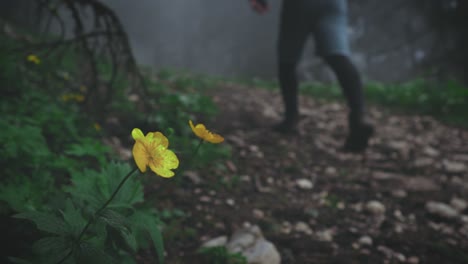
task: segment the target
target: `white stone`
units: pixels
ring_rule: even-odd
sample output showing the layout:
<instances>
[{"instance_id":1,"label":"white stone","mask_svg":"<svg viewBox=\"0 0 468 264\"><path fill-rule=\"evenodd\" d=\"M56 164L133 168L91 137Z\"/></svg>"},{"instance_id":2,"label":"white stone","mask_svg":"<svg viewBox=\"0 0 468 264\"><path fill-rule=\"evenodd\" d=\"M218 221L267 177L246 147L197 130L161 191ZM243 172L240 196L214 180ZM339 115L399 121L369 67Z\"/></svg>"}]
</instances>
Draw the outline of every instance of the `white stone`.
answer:
<instances>
[{"instance_id":1,"label":"white stone","mask_svg":"<svg viewBox=\"0 0 468 264\"><path fill-rule=\"evenodd\" d=\"M252 225L254 226L248 226L235 232L229 241L226 246L228 250L233 253L239 253L246 257L248 264L281 264L281 258L275 246L264 238L260 229L258 226Z\"/></svg>"},{"instance_id":2,"label":"white stone","mask_svg":"<svg viewBox=\"0 0 468 264\"><path fill-rule=\"evenodd\" d=\"M227 236L222 236L218 237L208 240L202 244L201 248L208 248L212 247L225 246L227 242Z\"/></svg>"},{"instance_id":3,"label":"white stone","mask_svg":"<svg viewBox=\"0 0 468 264\"><path fill-rule=\"evenodd\" d=\"M254 218L259 219L263 219L265 215L263 211L259 209L253 209L252 213Z\"/></svg>"},{"instance_id":4,"label":"white stone","mask_svg":"<svg viewBox=\"0 0 468 264\"><path fill-rule=\"evenodd\" d=\"M203 195L205 196L202 196L198 199L202 202L207 203L211 202L211 198L209 196Z\"/></svg>"},{"instance_id":5,"label":"white stone","mask_svg":"<svg viewBox=\"0 0 468 264\"><path fill-rule=\"evenodd\" d=\"M297 232L308 234L312 234L312 231L310 227L304 222L299 221L299 222L296 223L294 227L294 230Z\"/></svg>"},{"instance_id":6,"label":"white stone","mask_svg":"<svg viewBox=\"0 0 468 264\"><path fill-rule=\"evenodd\" d=\"M327 230L323 230L316 233L318 239L322 241L329 242L333 241L333 237L334 233L333 230L329 229L325 229Z\"/></svg>"},{"instance_id":7,"label":"white stone","mask_svg":"<svg viewBox=\"0 0 468 264\"><path fill-rule=\"evenodd\" d=\"M468 209L468 202L464 200L455 197L451 199L450 204L453 208L459 212L464 211L467 207Z\"/></svg>"},{"instance_id":8,"label":"white stone","mask_svg":"<svg viewBox=\"0 0 468 264\"><path fill-rule=\"evenodd\" d=\"M408 264L419 264L419 262L420 262L418 257L414 256L412 256L408 258L407 261Z\"/></svg>"},{"instance_id":9,"label":"white stone","mask_svg":"<svg viewBox=\"0 0 468 264\"><path fill-rule=\"evenodd\" d=\"M336 168L332 167L327 167L325 171L325 174L328 175L333 176L337 174L337 172Z\"/></svg>"},{"instance_id":10,"label":"white stone","mask_svg":"<svg viewBox=\"0 0 468 264\"><path fill-rule=\"evenodd\" d=\"M443 165L446 171L450 173L461 173L467 171L467 166L463 163L446 160L444 160L443 163Z\"/></svg>"},{"instance_id":11,"label":"white stone","mask_svg":"<svg viewBox=\"0 0 468 264\"><path fill-rule=\"evenodd\" d=\"M234 200L229 198L230 199L226 199L226 204L230 206L234 206L235 205L235 201Z\"/></svg>"},{"instance_id":12,"label":"white stone","mask_svg":"<svg viewBox=\"0 0 468 264\"><path fill-rule=\"evenodd\" d=\"M366 205L366 210L375 215L380 215L384 214L386 209L384 205L381 202L373 200L374 201L369 201Z\"/></svg>"},{"instance_id":13,"label":"white stone","mask_svg":"<svg viewBox=\"0 0 468 264\"><path fill-rule=\"evenodd\" d=\"M307 179L300 179L296 180L296 185L301 189L308 190L312 189L314 185L313 186L313 182Z\"/></svg>"},{"instance_id":14,"label":"white stone","mask_svg":"<svg viewBox=\"0 0 468 264\"><path fill-rule=\"evenodd\" d=\"M360 245L367 246L372 246L373 242L372 238L368 236L361 236L363 237L359 238L358 242Z\"/></svg>"},{"instance_id":15,"label":"white stone","mask_svg":"<svg viewBox=\"0 0 468 264\"><path fill-rule=\"evenodd\" d=\"M457 211L455 209L444 203L438 202L430 201L426 203L426 208L430 213L446 218L450 219L455 218L459 215Z\"/></svg>"},{"instance_id":16,"label":"white stone","mask_svg":"<svg viewBox=\"0 0 468 264\"><path fill-rule=\"evenodd\" d=\"M281 258L279 253L274 245L270 242L262 238L257 241L253 246L242 253L246 257L248 264L281 264Z\"/></svg>"}]
</instances>

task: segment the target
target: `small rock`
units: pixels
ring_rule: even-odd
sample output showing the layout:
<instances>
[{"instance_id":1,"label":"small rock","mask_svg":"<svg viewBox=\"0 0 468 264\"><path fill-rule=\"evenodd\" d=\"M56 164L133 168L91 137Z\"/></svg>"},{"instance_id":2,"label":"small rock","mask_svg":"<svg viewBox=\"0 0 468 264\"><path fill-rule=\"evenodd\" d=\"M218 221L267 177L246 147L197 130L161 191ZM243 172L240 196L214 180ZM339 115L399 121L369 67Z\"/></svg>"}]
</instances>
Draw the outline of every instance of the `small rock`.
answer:
<instances>
[{"instance_id":1,"label":"small rock","mask_svg":"<svg viewBox=\"0 0 468 264\"><path fill-rule=\"evenodd\" d=\"M297 232L308 234L312 234L312 231L310 227L305 223L300 221L301 222L297 222L294 227L294 230Z\"/></svg>"},{"instance_id":2,"label":"small rock","mask_svg":"<svg viewBox=\"0 0 468 264\"><path fill-rule=\"evenodd\" d=\"M314 185L313 186L313 182L307 179L298 179L297 181L296 179L296 184L299 188L304 190L308 190L312 189Z\"/></svg>"},{"instance_id":3,"label":"small rock","mask_svg":"<svg viewBox=\"0 0 468 264\"><path fill-rule=\"evenodd\" d=\"M468 225L468 215L462 215L461 217L461 221L466 225Z\"/></svg>"},{"instance_id":4,"label":"small rock","mask_svg":"<svg viewBox=\"0 0 468 264\"><path fill-rule=\"evenodd\" d=\"M207 241L202 244L201 248L208 248L212 247L225 246L227 242L227 236L219 236L221 237L214 238Z\"/></svg>"},{"instance_id":5,"label":"small rock","mask_svg":"<svg viewBox=\"0 0 468 264\"><path fill-rule=\"evenodd\" d=\"M205 196L202 196L198 199L202 202L208 203L211 202L211 198L209 196L203 195Z\"/></svg>"},{"instance_id":6,"label":"small rock","mask_svg":"<svg viewBox=\"0 0 468 264\"><path fill-rule=\"evenodd\" d=\"M227 162L226 160L226 164L225 162L227 168L232 172L237 172L237 168L235 164L232 161L228 160Z\"/></svg>"},{"instance_id":7,"label":"small rock","mask_svg":"<svg viewBox=\"0 0 468 264\"><path fill-rule=\"evenodd\" d=\"M327 230L323 230L316 233L317 238L322 241L329 242L333 241L334 231L331 229L325 229Z\"/></svg>"},{"instance_id":8,"label":"small rock","mask_svg":"<svg viewBox=\"0 0 468 264\"><path fill-rule=\"evenodd\" d=\"M394 173L392 173L381 171L376 171L372 173L372 177L377 180L389 180L401 178L401 176Z\"/></svg>"},{"instance_id":9,"label":"small rock","mask_svg":"<svg viewBox=\"0 0 468 264\"><path fill-rule=\"evenodd\" d=\"M325 174L330 176L334 176L338 173L337 172L336 168L332 167L327 167L325 171Z\"/></svg>"},{"instance_id":10,"label":"small rock","mask_svg":"<svg viewBox=\"0 0 468 264\"><path fill-rule=\"evenodd\" d=\"M395 257L398 261L402 262L406 262L406 256L405 256L401 253L394 253L394 259Z\"/></svg>"},{"instance_id":11,"label":"small rock","mask_svg":"<svg viewBox=\"0 0 468 264\"><path fill-rule=\"evenodd\" d=\"M414 165L414 166L419 168L423 167L427 167L432 165L434 163L434 159L432 158L424 157L416 159L413 163Z\"/></svg>"},{"instance_id":12,"label":"small rock","mask_svg":"<svg viewBox=\"0 0 468 264\"><path fill-rule=\"evenodd\" d=\"M249 175L242 175L241 177L240 175L240 180L243 182L250 182L251 180L251 179Z\"/></svg>"},{"instance_id":13,"label":"small rock","mask_svg":"<svg viewBox=\"0 0 468 264\"><path fill-rule=\"evenodd\" d=\"M396 189L391 192L392 196L396 197L397 198L403 198L407 196L407 192L405 190L401 189Z\"/></svg>"},{"instance_id":14,"label":"small rock","mask_svg":"<svg viewBox=\"0 0 468 264\"><path fill-rule=\"evenodd\" d=\"M446 218L451 219L455 218L459 215L457 211L455 209L444 203L438 202L430 201L426 203L426 208L430 213Z\"/></svg>"},{"instance_id":15,"label":"small rock","mask_svg":"<svg viewBox=\"0 0 468 264\"><path fill-rule=\"evenodd\" d=\"M439 186L432 180L424 177L408 177L405 181L405 187L407 190L414 191L434 191L439 190Z\"/></svg>"},{"instance_id":16,"label":"small rock","mask_svg":"<svg viewBox=\"0 0 468 264\"><path fill-rule=\"evenodd\" d=\"M230 239L226 246L228 250L233 253L240 253L247 258L247 263L258 264L281 264L281 258L275 246L264 238L261 231L259 227L254 225L252 226L246 227L235 232Z\"/></svg>"},{"instance_id":17,"label":"small rock","mask_svg":"<svg viewBox=\"0 0 468 264\"><path fill-rule=\"evenodd\" d=\"M461 173L466 171L467 170L467 166L463 163L446 160L444 160L443 163L444 168L447 172L452 173Z\"/></svg>"},{"instance_id":18,"label":"small rock","mask_svg":"<svg viewBox=\"0 0 468 264\"><path fill-rule=\"evenodd\" d=\"M408 258L407 261L408 264L419 264L420 261L418 257L414 256L412 256Z\"/></svg>"},{"instance_id":19,"label":"small rock","mask_svg":"<svg viewBox=\"0 0 468 264\"><path fill-rule=\"evenodd\" d=\"M197 172L193 171L185 171L183 174L184 177L186 177L191 180L193 184L197 185L201 183L202 180L201 179Z\"/></svg>"},{"instance_id":20,"label":"small rock","mask_svg":"<svg viewBox=\"0 0 468 264\"><path fill-rule=\"evenodd\" d=\"M253 209L252 213L254 218L259 219L263 219L265 215L263 211L259 209Z\"/></svg>"},{"instance_id":21,"label":"small rock","mask_svg":"<svg viewBox=\"0 0 468 264\"><path fill-rule=\"evenodd\" d=\"M358 243L363 246L372 246L373 242L372 238L368 236L361 236L363 237L359 238Z\"/></svg>"},{"instance_id":22,"label":"small rock","mask_svg":"<svg viewBox=\"0 0 468 264\"><path fill-rule=\"evenodd\" d=\"M286 221L282 223L281 228L281 233L286 234L290 234L292 229L291 223L287 221Z\"/></svg>"},{"instance_id":23,"label":"small rock","mask_svg":"<svg viewBox=\"0 0 468 264\"><path fill-rule=\"evenodd\" d=\"M369 201L366 205L366 210L375 215L381 215L385 213L385 207L381 202L377 201L373 200L375 201Z\"/></svg>"},{"instance_id":24,"label":"small rock","mask_svg":"<svg viewBox=\"0 0 468 264\"><path fill-rule=\"evenodd\" d=\"M450 204L453 208L459 212L461 212L465 210L468 206L468 205L467 201L457 198L452 198L450 202Z\"/></svg>"},{"instance_id":25,"label":"small rock","mask_svg":"<svg viewBox=\"0 0 468 264\"><path fill-rule=\"evenodd\" d=\"M226 199L226 204L230 206L234 206L235 205L235 201L233 199L229 198L230 199Z\"/></svg>"},{"instance_id":26,"label":"small rock","mask_svg":"<svg viewBox=\"0 0 468 264\"><path fill-rule=\"evenodd\" d=\"M423 149L423 153L431 157L435 157L439 156L439 151L431 147L427 146Z\"/></svg>"}]
</instances>

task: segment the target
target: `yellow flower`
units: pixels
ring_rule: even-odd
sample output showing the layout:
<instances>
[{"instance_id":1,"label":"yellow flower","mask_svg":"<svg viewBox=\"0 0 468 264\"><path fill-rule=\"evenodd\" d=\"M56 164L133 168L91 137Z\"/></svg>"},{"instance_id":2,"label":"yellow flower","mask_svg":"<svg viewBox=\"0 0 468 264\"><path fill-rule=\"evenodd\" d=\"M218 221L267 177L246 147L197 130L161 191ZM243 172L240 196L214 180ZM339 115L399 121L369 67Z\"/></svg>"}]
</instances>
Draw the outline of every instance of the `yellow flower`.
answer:
<instances>
[{"instance_id":1,"label":"yellow flower","mask_svg":"<svg viewBox=\"0 0 468 264\"><path fill-rule=\"evenodd\" d=\"M27 56L27 61L31 62L37 65L40 64L40 60L36 55L32 54L31 54Z\"/></svg>"},{"instance_id":2,"label":"yellow flower","mask_svg":"<svg viewBox=\"0 0 468 264\"><path fill-rule=\"evenodd\" d=\"M168 149L169 141L161 132L149 132L145 137L140 129L134 128L132 131L132 136L135 141L132 152L135 161L140 171L145 172L148 166L149 166L152 171L161 176L167 178L174 176L172 169L176 169L179 165L179 161L174 152Z\"/></svg>"},{"instance_id":3,"label":"yellow flower","mask_svg":"<svg viewBox=\"0 0 468 264\"><path fill-rule=\"evenodd\" d=\"M74 94L74 98L76 102L83 102L85 98L83 95L79 94Z\"/></svg>"},{"instance_id":4,"label":"yellow flower","mask_svg":"<svg viewBox=\"0 0 468 264\"><path fill-rule=\"evenodd\" d=\"M220 143L224 141L224 138L221 136L217 134L213 133L206 129L206 127L202 124L196 124L198 125L194 126L191 120L189 122L191 128L195 135L204 140L215 144Z\"/></svg>"},{"instance_id":5,"label":"yellow flower","mask_svg":"<svg viewBox=\"0 0 468 264\"><path fill-rule=\"evenodd\" d=\"M87 87L83 85L82 84L79 88L80 91L84 93L87 91Z\"/></svg>"},{"instance_id":6,"label":"yellow flower","mask_svg":"<svg viewBox=\"0 0 468 264\"><path fill-rule=\"evenodd\" d=\"M100 132L102 128L101 127L99 123L94 123L94 126L95 130L99 132L99 130Z\"/></svg>"},{"instance_id":7,"label":"yellow flower","mask_svg":"<svg viewBox=\"0 0 468 264\"><path fill-rule=\"evenodd\" d=\"M70 94L65 94L61 96L61 100L65 102L71 101L72 100L79 103L84 102L85 98L84 95L76 93L68 93Z\"/></svg>"}]
</instances>

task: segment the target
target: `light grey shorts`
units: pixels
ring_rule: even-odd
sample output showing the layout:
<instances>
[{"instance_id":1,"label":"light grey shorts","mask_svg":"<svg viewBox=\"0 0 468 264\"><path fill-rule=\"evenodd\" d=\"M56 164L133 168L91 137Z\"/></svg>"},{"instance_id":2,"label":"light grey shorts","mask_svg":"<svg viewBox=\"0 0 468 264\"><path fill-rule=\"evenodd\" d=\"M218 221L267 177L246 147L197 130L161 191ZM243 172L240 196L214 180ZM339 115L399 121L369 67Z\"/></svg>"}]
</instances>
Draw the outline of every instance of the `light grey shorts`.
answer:
<instances>
[{"instance_id":1,"label":"light grey shorts","mask_svg":"<svg viewBox=\"0 0 468 264\"><path fill-rule=\"evenodd\" d=\"M309 35L313 35L315 42L317 54L321 56L334 55L349 55L350 51L347 30L347 4L346 0L283 0L283 5L281 13L278 46L278 55L280 62L297 63L301 56L304 46Z\"/></svg>"}]
</instances>

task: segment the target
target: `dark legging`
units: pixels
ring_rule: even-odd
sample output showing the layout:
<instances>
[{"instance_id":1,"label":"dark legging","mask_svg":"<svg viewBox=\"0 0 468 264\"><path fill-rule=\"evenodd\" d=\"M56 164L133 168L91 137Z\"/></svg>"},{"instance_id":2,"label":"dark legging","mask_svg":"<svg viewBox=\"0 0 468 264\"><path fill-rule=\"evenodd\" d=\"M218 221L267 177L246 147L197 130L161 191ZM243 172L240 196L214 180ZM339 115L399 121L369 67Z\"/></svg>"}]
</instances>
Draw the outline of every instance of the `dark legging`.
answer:
<instances>
[{"instance_id":1,"label":"dark legging","mask_svg":"<svg viewBox=\"0 0 468 264\"><path fill-rule=\"evenodd\" d=\"M350 110L349 119L350 126L361 123L362 121L364 109L364 104L362 88L362 83L359 72L355 66L347 56L339 55L330 55L324 57L325 62L329 65L334 72L340 84ZM279 80L285 106L285 117L286 121L291 120L296 120L298 115L298 83L296 71L297 63L289 63L279 62Z\"/></svg>"}]
</instances>

